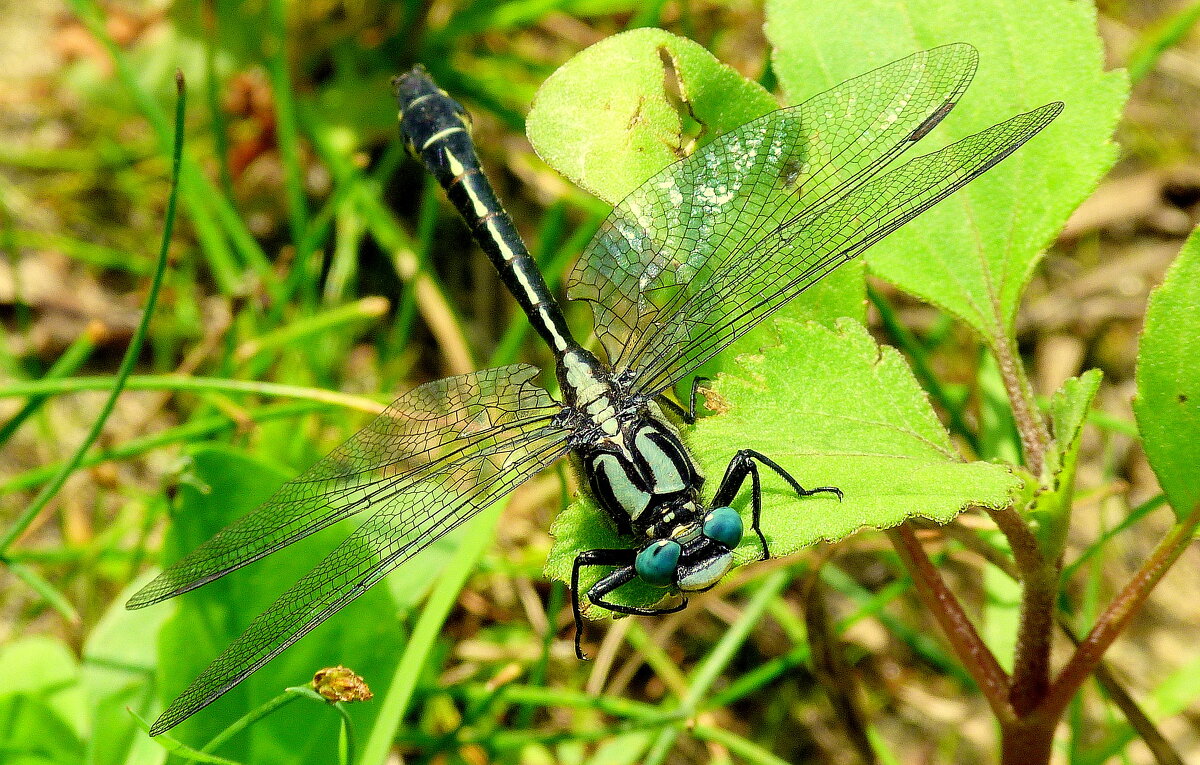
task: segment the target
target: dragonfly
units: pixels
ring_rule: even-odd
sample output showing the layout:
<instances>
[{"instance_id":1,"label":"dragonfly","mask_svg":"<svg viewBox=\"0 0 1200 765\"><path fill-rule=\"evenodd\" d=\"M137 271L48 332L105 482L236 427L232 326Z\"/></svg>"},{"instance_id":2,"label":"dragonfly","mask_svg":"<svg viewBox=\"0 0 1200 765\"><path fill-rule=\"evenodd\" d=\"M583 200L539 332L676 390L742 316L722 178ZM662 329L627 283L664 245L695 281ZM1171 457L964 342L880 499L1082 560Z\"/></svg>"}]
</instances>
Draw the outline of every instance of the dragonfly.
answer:
<instances>
[{"instance_id":1,"label":"dragonfly","mask_svg":"<svg viewBox=\"0 0 1200 765\"><path fill-rule=\"evenodd\" d=\"M129 608L144 607L195 589L344 519L364 513L362 524L264 612L169 705L150 730L163 733L218 698L434 541L568 454L588 491L627 547L579 551L571 574L576 653L583 659L581 600L619 614L652 615L681 611L689 595L711 589L728 573L743 537L768 559L771 550L760 526L763 507L759 468L775 472L798 496L842 495L836 487L805 488L772 457L747 448L737 451L711 495L675 421L694 422L697 378L688 409L668 395L706 362L816 282L1004 159L1050 123L1064 107L1052 102L902 164L896 160L948 116L967 88L979 58L970 44L956 43L916 53L844 82L794 107L778 109L719 136L647 179L612 210L578 260L568 281L567 298L590 303L598 345L595 353L581 344L486 177L472 142L468 112L418 67L394 80L402 137L411 152L439 182L555 360L558 397L538 385L535 365L515 364L430 382L403 394L370 424L252 511L170 566L129 600ZM614 593L636 579L662 589L665 598L652 608L623 605ZM749 482L749 525L733 504ZM579 576L600 576L581 596Z\"/></svg>"}]
</instances>

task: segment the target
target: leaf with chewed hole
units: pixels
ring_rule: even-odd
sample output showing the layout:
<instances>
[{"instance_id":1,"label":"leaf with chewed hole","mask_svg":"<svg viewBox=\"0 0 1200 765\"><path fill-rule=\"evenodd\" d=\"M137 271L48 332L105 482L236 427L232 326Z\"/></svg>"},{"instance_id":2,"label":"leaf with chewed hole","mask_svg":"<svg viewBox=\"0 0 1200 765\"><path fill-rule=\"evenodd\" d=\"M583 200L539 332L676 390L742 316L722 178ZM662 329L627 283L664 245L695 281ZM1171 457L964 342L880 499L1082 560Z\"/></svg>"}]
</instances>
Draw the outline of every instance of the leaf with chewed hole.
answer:
<instances>
[{"instance_id":1,"label":"leaf with chewed hole","mask_svg":"<svg viewBox=\"0 0 1200 765\"><path fill-rule=\"evenodd\" d=\"M704 498L711 498L729 461L741 449L754 449L776 461L805 487L834 486L845 492L842 502L830 493L798 498L780 477L761 465L763 496L762 526L773 556L786 556L818 542L839 540L862 528L889 528L916 516L944 523L970 506L998 508L1009 505L1022 480L1001 464L963 461L898 350L877 345L861 324L843 319L834 330L817 324L780 321L775 324L781 343L758 356L740 356L715 383L707 401L721 413L702 419L686 438L707 479ZM631 546L618 538L610 522L590 504L581 500L560 515L551 530L556 540L546 565L546 574L569 582L573 558L582 550ZM748 531L736 555L741 565L759 559L761 550L756 536L750 533L749 481L734 502ZM664 592L635 582L622 588L612 600L644 606L658 601ZM599 578L601 571L591 571L580 588L585 590Z\"/></svg>"},{"instance_id":2,"label":"leaf with chewed hole","mask_svg":"<svg viewBox=\"0 0 1200 765\"><path fill-rule=\"evenodd\" d=\"M576 183L610 204L616 204L650 176L709 140L779 107L772 96L762 87L746 79L695 42L658 29L644 28L609 37L576 55L546 80L539 90L527 118L528 137L541 158Z\"/></svg>"}]
</instances>

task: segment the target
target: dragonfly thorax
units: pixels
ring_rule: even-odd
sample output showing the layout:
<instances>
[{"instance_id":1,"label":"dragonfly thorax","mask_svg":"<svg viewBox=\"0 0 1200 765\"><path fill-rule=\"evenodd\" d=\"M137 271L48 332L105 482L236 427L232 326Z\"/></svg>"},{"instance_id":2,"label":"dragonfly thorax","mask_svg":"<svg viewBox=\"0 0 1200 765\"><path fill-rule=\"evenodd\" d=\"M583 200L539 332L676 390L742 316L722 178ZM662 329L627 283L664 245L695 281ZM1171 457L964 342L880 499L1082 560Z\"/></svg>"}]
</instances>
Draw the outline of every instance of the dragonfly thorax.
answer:
<instances>
[{"instance_id":1,"label":"dragonfly thorax","mask_svg":"<svg viewBox=\"0 0 1200 765\"><path fill-rule=\"evenodd\" d=\"M703 480L686 449L670 426L644 409L635 418L621 418L619 433L587 449L581 454L584 473L594 498L613 520L621 532L643 538L666 538L678 530L694 525L701 514L698 496Z\"/></svg>"}]
</instances>

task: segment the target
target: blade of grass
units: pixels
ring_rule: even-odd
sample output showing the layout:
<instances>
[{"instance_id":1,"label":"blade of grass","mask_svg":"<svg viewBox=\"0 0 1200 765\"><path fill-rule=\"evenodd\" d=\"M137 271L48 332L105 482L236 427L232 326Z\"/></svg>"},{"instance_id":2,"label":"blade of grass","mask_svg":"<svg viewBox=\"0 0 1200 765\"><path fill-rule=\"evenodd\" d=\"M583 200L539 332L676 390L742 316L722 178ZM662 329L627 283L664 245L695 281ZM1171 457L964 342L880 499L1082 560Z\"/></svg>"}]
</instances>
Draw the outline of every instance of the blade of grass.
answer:
<instances>
[{"instance_id":1,"label":"blade of grass","mask_svg":"<svg viewBox=\"0 0 1200 765\"><path fill-rule=\"evenodd\" d=\"M235 351L234 358L239 362L244 362L263 352L293 347L318 335L345 329L349 325L377 320L387 313L389 306L387 299L377 296L368 296L353 302L320 311L289 324L277 328L258 337L244 341Z\"/></svg>"},{"instance_id":2,"label":"blade of grass","mask_svg":"<svg viewBox=\"0 0 1200 765\"><path fill-rule=\"evenodd\" d=\"M868 282L867 287L867 296L879 313L883 326L905 354L920 384L947 414L950 430L965 440L975 455L980 453L979 437L965 421L961 404L950 396L933 370L924 344L899 320L887 299Z\"/></svg>"},{"instance_id":3,"label":"blade of grass","mask_svg":"<svg viewBox=\"0 0 1200 765\"><path fill-rule=\"evenodd\" d=\"M198 234L203 230L210 233L202 239L205 253L220 285L227 295L241 294L242 286L235 259L212 232L222 228L245 265L252 269L274 300L280 299L280 286L267 257L231 203L207 177L196 160L185 153L179 174L180 191L188 206L190 219L197 228ZM171 146L169 122L154 98L140 83L137 76L122 50L108 34L104 17L94 0L68 0L74 12L110 55L118 78L151 126L163 147Z\"/></svg>"},{"instance_id":4,"label":"blade of grass","mask_svg":"<svg viewBox=\"0 0 1200 765\"><path fill-rule=\"evenodd\" d=\"M54 363L42 379L47 380L61 379L75 373L87 361L103 333L103 329L97 324L90 324L85 330ZM37 412L49 396L30 396L30 399L0 427L0 445L6 443L25 420Z\"/></svg>"},{"instance_id":5,"label":"blade of grass","mask_svg":"<svg viewBox=\"0 0 1200 765\"><path fill-rule=\"evenodd\" d=\"M0 556L4 555L15 541L43 511L72 474L84 460L86 453L99 436L136 362L147 333L166 269L168 252L175 221L181 163L186 99L183 72L176 72L177 97L172 172L162 239L157 263L149 288L145 307L141 318L123 358L109 396L88 433L75 451L33 501L0 538Z\"/></svg>"},{"instance_id":6,"label":"blade of grass","mask_svg":"<svg viewBox=\"0 0 1200 765\"><path fill-rule=\"evenodd\" d=\"M397 273L413 293L416 305L436 339L446 361L445 365L450 374L468 373L477 369L465 338L465 333L441 286L428 269L424 268L418 256L419 246L407 234L394 215L383 202L377 184L368 182L352 161L338 150L332 138L317 121L311 105L300 103L298 109L301 127L312 140L314 148L332 175L336 187L342 184L349 188L371 235L383 250L391 254Z\"/></svg>"},{"instance_id":7,"label":"blade of grass","mask_svg":"<svg viewBox=\"0 0 1200 765\"><path fill-rule=\"evenodd\" d=\"M1129 512L1121 522L1112 528L1107 530L1094 542L1086 548L1082 552L1076 560L1064 567L1061 577L1063 582L1069 581L1078 571L1089 560L1117 536L1135 525L1156 509L1166 506L1167 502L1165 494L1160 494L1147 500Z\"/></svg>"},{"instance_id":8,"label":"blade of grass","mask_svg":"<svg viewBox=\"0 0 1200 765\"><path fill-rule=\"evenodd\" d=\"M744 761L758 765L788 765L787 761L781 759L770 752L754 743L731 732L716 726L701 724L691 727L691 733L699 739L719 744L727 748L731 752L741 757Z\"/></svg>"},{"instance_id":9,"label":"blade of grass","mask_svg":"<svg viewBox=\"0 0 1200 765\"><path fill-rule=\"evenodd\" d=\"M333 405L378 415L387 405L365 397L317 388L265 382L168 374L157 375L130 376L122 383L127 390L152 390L201 393L242 393L299 399ZM0 398L54 395L85 391L110 389L115 378L107 376L31 381L13 384L0 389Z\"/></svg>"},{"instance_id":10,"label":"blade of grass","mask_svg":"<svg viewBox=\"0 0 1200 765\"><path fill-rule=\"evenodd\" d=\"M1136 84L1153 70L1158 60L1167 50L1180 42L1200 19L1200 2L1194 2L1150 27L1139 42L1129 58L1127 69L1131 84Z\"/></svg>"},{"instance_id":11,"label":"blade of grass","mask_svg":"<svg viewBox=\"0 0 1200 765\"><path fill-rule=\"evenodd\" d=\"M27 565L12 559L6 559L7 567L16 578L23 582L39 595L70 624L80 624L80 616L78 612L62 592Z\"/></svg>"},{"instance_id":12,"label":"blade of grass","mask_svg":"<svg viewBox=\"0 0 1200 765\"><path fill-rule=\"evenodd\" d=\"M270 81L275 115L276 142L284 172L284 183L292 241L298 245L304 241L308 225L307 206L299 148L300 138L293 95L293 88L288 67L286 4L283 0L270 0L267 13L268 27L264 32L262 43L266 56L265 66ZM292 263L292 268L300 269L299 283L311 288L315 283L306 272L309 253L298 252Z\"/></svg>"},{"instance_id":13,"label":"blade of grass","mask_svg":"<svg viewBox=\"0 0 1200 765\"><path fill-rule=\"evenodd\" d=\"M313 402L304 402L278 405L244 412L236 419L226 415L217 415L201 419L148 436L130 440L117 446L96 451L88 455L78 467L82 469L106 462L131 458L168 445L179 443L188 443L206 438L225 430L236 430L245 426L248 422L259 423L282 418L299 416L325 410L329 404ZM0 485L0 495L30 489L51 479L62 469L64 463L43 466L18 475Z\"/></svg>"},{"instance_id":14,"label":"blade of grass","mask_svg":"<svg viewBox=\"0 0 1200 765\"><path fill-rule=\"evenodd\" d=\"M791 579L790 572L784 568L771 573L759 583L754 594L738 619L726 631L722 637L690 675L688 691L678 706L678 713L686 719L695 715L712 685L735 656L767 608L772 599L779 595ZM670 753L681 730L679 726L670 726L661 730L644 761L645 765L661 765Z\"/></svg>"},{"instance_id":15,"label":"blade of grass","mask_svg":"<svg viewBox=\"0 0 1200 765\"><path fill-rule=\"evenodd\" d=\"M80 262L99 267L125 271L136 276L148 276L153 272L154 262L137 254L60 234L27 230L12 230L13 242L17 247L54 250Z\"/></svg>"}]
</instances>

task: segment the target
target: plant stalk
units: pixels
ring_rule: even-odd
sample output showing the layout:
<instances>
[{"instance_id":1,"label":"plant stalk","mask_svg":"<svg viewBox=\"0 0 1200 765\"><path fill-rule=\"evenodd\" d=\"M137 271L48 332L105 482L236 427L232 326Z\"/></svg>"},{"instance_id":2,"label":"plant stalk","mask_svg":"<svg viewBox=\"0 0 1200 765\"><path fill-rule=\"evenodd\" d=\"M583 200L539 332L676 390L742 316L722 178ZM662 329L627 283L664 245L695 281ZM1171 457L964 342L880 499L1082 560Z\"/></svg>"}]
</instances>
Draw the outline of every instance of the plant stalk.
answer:
<instances>
[{"instance_id":1,"label":"plant stalk","mask_svg":"<svg viewBox=\"0 0 1200 765\"><path fill-rule=\"evenodd\" d=\"M935 617L965 668L978 685L997 718L1004 724L1014 721L1015 717L1008 698L1009 678L979 635L960 604L926 554L910 525L904 523L886 532L905 567L913 578L918 595L924 604Z\"/></svg>"},{"instance_id":2,"label":"plant stalk","mask_svg":"<svg viewBox=\"0 0 1200 765\"><path fill-rule=\"evenodd\" d=\"M1040 475L1043 468L1044 458L1050 439L1046 425L1037 406L1030 386L1009 335L1004 332L998 332L989 338L991 348L996 357L1000 374L1011 405L1014 419L1021 438L1026 467L1035 475Z\"/></svg>"},{"instance_id":3,"label":"plant stalk","mask_svg":"<svg viewBox=\"0 0 1200 765\"><path fill-rule=\"evenodd\" d=\"M1085 638L1081 641L1071 658L1058 675L1042 705L1046 712L1056 718L1061 715L1080 686L1095 671L1105 652L1144 604L1153 589L1193 540L1196 530L1200 525L1200 502L1190 512L1156 547L1152 554L1117 597L1112 601Z\"/></svg>"}]
</instances>

